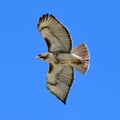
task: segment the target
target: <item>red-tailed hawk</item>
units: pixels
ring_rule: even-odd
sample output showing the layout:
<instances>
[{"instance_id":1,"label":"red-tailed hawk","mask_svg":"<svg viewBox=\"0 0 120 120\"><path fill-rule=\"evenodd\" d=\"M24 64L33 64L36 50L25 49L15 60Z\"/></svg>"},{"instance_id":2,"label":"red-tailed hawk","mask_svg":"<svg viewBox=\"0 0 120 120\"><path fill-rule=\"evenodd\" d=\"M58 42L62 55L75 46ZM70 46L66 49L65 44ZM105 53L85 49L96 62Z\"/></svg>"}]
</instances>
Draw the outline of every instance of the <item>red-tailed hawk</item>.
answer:
<instances>
[{"instance_id":1,"label":"red-tailed hawk","mask_svg":"<svg viewBox=\"0 0 120 120\"><path fill-rule=\"evenodd\" d=\"M41 17L40 18L38 25L37 24L38 29L46 42L48 47L48 52L37 56L37 59L42 59L50 63L49 69L47 77L48 81L47 82L47 87L51 92L52 93L65 104L71 87L74 79L74 68L78 69L82 74L85 74L89 66L89 52L85 43L83 43L80 45L75 49L71 50L72 48L72 41L69 33L67 29L52 15L50 15L46 14Z\"/></svg>"}]
</instances>

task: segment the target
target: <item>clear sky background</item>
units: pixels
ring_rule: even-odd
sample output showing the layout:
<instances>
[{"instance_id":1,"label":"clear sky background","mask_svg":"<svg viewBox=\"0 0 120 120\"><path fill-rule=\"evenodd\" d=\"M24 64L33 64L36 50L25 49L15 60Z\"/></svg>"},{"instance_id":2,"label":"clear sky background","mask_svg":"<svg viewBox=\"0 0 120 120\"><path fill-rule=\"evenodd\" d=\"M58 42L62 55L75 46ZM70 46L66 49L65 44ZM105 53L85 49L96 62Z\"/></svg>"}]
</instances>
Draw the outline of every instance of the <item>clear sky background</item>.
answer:
<instances>
[{"instance_id":1,"label":"clear sky background","mask_svg":"<svg viewBox=\"0 0 120 120\"><path fill-rule=\"evenodd\" d=\"M4 0L0 2L0 120L60 120L120 120L120 51L120 3L116 0L76 0L72 1L68 0L44 0L28 1L22 0L18 1L14 0ZM73 41L73 47L76 47L83 42L87 44L89 48L91 56L91 63L90 68L88 72L84 77L79 72L75 70L75 81L73 85L69 96L67 100L67 104L65 105L60 101L46 89L46 77L48 69L49 64L43 61L38 61L34 58L39 54L47 51L47 46L37 29L38 20L44 13L48 13L52 14L64 24L69 30L71 34Z\"/></svg>"}]
</instances>

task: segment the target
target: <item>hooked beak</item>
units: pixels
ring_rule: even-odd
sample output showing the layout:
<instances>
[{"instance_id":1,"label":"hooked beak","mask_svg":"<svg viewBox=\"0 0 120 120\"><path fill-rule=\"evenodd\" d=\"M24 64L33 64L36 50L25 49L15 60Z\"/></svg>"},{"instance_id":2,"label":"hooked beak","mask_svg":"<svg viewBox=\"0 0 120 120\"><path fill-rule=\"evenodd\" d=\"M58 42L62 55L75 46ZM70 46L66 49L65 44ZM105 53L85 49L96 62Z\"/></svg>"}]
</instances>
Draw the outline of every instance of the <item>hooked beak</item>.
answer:
<instances>
[{"instance_id":1,"label":"hooked beak","mask_svg":"<svg viewBox=\"0 0 120 120\"><path fill-rule=\"evenodd\" d=\"M39 60L41 58L38 56L37 55L36 60Z\"/></svg>"},{"instance_id":2,"label":"hooked beak","mask_svg":"<svg viewBox=\"0 0 120 120\"><path fill-rule=\"evenodd\" d=\"M41 54L37 56L36 59L36 60L43 59L42 55Z\"/></svg>"}]
</instances>

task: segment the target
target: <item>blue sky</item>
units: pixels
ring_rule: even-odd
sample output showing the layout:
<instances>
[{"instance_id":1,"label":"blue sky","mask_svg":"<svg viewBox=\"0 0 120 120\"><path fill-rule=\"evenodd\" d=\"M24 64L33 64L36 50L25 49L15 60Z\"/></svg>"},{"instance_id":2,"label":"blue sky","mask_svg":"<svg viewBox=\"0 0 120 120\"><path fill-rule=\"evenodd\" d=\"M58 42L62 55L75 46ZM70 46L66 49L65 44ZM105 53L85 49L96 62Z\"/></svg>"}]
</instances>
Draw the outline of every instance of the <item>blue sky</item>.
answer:
<instances>
[{"instance_id":1,"label":"blue sky","mask_svg":"<svg viewBox=\"0 0 120 120\"><path fill-rule=\"evenodd\" d=\"M68 1L62 0L58 1L54 0L47 0L27 1L23 0L19 1L11 0L5 0L0 2L0 62L0 68L1 72L0 79L0 120L45 120L51 119L54 120L67 120L65 119L72 120L120 120L120 62L119 64L120 58L120 11L119 2L116 0L83 0L85 1L80 0ZM47 51L47 47L46 44L39 33L36 27L40 16L41 16L45 13L50 13L54 15L58 19L68 28L71 34L73 41L73 46L74 48L83 42L87 44L89 48L91 56L91 63L90 68L88 72L84 77L79 72L75 70L75 81L73 85L69 96L66 105L65 105L60 101L46 89L46 76L48 69L49 64L43 61L36 61L35 57L39 54Z\"/></svg>"}]
</instances>

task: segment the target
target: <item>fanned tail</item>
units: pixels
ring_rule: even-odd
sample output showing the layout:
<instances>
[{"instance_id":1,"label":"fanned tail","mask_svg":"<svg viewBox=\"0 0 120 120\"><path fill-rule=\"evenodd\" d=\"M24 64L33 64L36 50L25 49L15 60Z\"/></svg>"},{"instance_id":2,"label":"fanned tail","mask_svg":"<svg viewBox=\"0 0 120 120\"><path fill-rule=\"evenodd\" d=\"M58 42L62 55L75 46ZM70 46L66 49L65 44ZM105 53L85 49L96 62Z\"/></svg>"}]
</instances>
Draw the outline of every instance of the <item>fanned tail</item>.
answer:
<instances>
[{"instance_id":1,"label":"fanned tail","mask_svg":"<svg viewBox=\"0 0 120 120\"><path fill-rule=\"evenodd\" d=\"M82 74L85 74L87 71L89 67L90 63L88 62L90 62L90 58L89 51L86 44L84 43L83 43L80 45L72 51L72 54L79 56L82 60L82 64L75 64L74 67L78 69Z\"/></svg>"}]
</instances>

